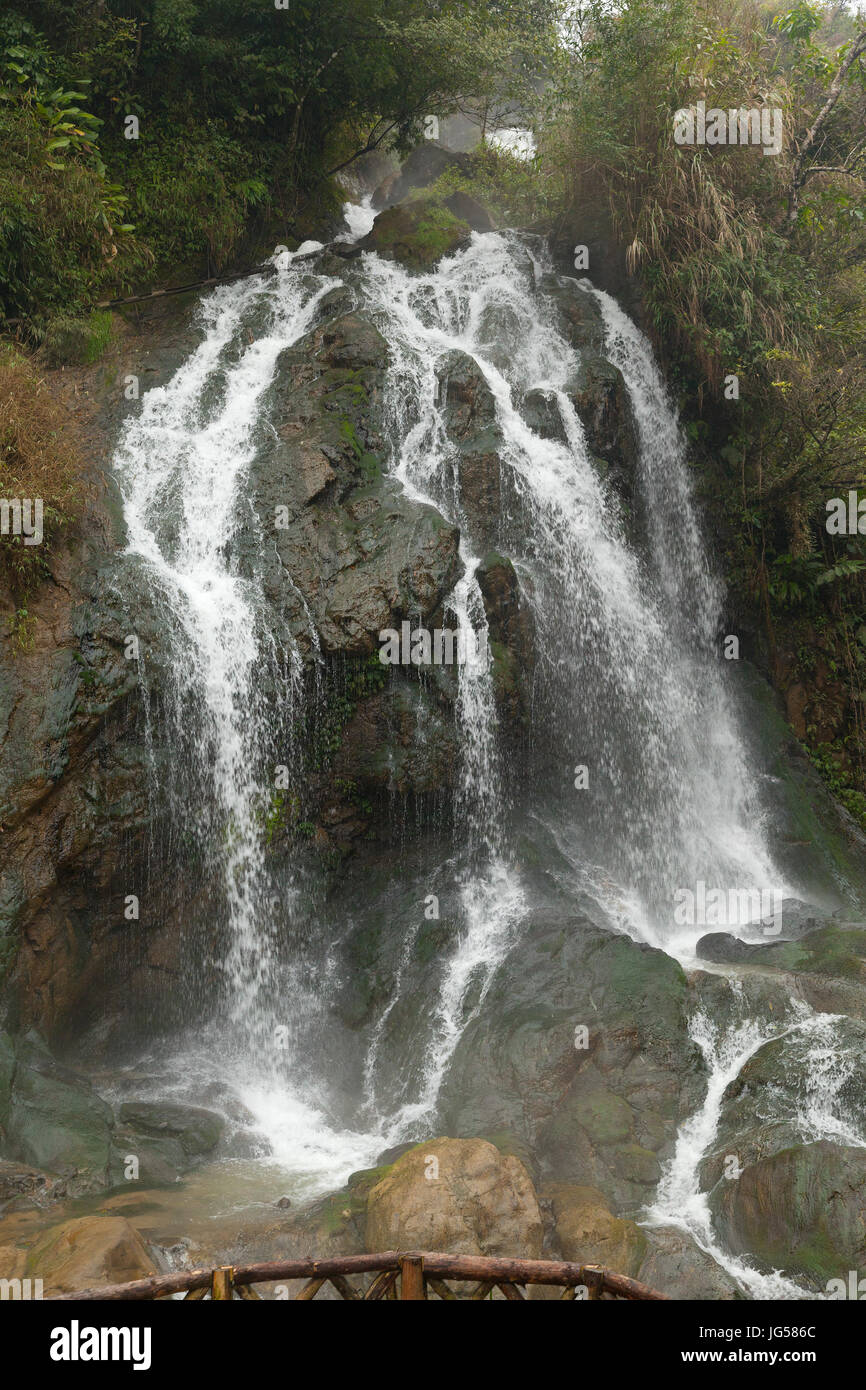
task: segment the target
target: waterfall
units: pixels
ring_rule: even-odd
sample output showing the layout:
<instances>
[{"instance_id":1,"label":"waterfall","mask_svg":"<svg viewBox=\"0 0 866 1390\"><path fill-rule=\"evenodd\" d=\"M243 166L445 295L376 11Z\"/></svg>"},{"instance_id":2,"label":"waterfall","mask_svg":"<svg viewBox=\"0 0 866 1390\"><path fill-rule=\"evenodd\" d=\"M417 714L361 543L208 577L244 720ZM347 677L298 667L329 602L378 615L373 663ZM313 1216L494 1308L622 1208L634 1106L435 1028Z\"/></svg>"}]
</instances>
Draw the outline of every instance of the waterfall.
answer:
<instances>
[{"instance_id":1,"label":"waterfall","mask_svg":"<svg viewBox=\"0 0 866 1390\"><path fill-rule=\"evenodd\" d=\"M700 1163L716 1138L725 1091L763 1046L777 1038L787 1039L786 1064L800 1080L799 1095L787 1109L771 1096L765 1098L766 1111L760 1117L764 1123L776 1118L786 1118L805 1143L826 1139L862 1147L866 1139L845 1114L838 1094L855 1067L855 1059L845 1054L836 1030L840 1019L832 1015L814 1013L800 1001L791 1001L787 1018L772 1025L749 1018L741 986L734 980L730 984L742 1019L723 1031L701 1010L691 1020L690 1033L703 1054L708 1070L707 1090L702 1106L681 1126L674 1153L660 1181L658 1190L644 1218L647 1226L674 1226L684 1231L732 1277L749 1297L757 1299L801 1299L815 1296L778 1270L765 1274L746 1259L731 1255L719 1242L714 1231L707 1194L700 1190Z\"/></svg>"},{"instance_id":2,"label":"waterfall","mask_svg":"<svg viewBox=\"0 0 866 1390\"><path fill-rule=\"evenodd\" d=\"M503 505L498 541L522 574L535 621L542 678L535 724L557 757L559 785L571 787L570 764L588 765L590 790L559 801L555 819L560 842L581 864L596 863L595 881L616 905L637 901L636 911L618 919L632 934L688 959L701 931L678 932L673 921L674 891L696 884L779 890L736 718L720 667L718 586L709 572L696 521L678 426L645 338L608 296L590 289L601 306L609 356L622 370L640 434L638 485L651 536L649 565L630 540L620 501L591 458L582 424L567 389L579 362L538 285L549 266L541 252L514 235L476 234L470 246L422 277L367 255L360 290L395 355L393 390L399 478L417 496L431 500L472 534L453 478L453 457L436 392L437 369L454 350L471 358L493 396L501 439ZM559 438L543 437L526 422L522 406L530 391L548 393L557 404L562 426ZM488 815L496 800L494 779L486 772ZM480 737L477 719L463 734Z\"/></svg>"},{"instance_id":3,"label":"waterfall","mask_svg":"<svg viewBox=\"0 0 866 1390\"><path fill-rule=\"evenodd\" d=\"M171 669L164 693L167 770L154 762L174 821L194 843L201 880L218 884L207 901L221 990L215 1012L164 1061L161 1094L195 1095L216 1078L242 1101L253 1146L292 1177L303 1196L334 1187L389 1146L434 1131L440 1094L461 1037L483 1007L500 966L531 926L532 905L514 840L515 798L546 827L613 929L691 963L704 926L677 926L673 895L694 885L782 889L720 648L721 594L702 547L679 425L644 336L612 300L585 281L571 289L598 304L608 358L621 370L638 434L633 516L593 455L573 396L580 360L557 313L552 265L537 239L487 232L424 275L366 253L345 269L360 308L382 331L391 354L383 409L390 475L414 501L431 504L460 530L460 575L444 603L446 616L479 657L455 668L454 717L458 747L452 856L440 871L453 876L456 926L397 1084L386 1085L390 1024L402 1001L418 927L408 932L390 988L361 1040L360 1095L332 1103L335 1080L307 1044L308 1025L328 1009L340 946L314 917L303 930L321 949L313 966L286 958L308 911L287 875L276 882L264 851L262 828L272 790L275 706L290 728L304 715L304 656L292 638L275 639L273 615L255 559L263 543L243 484L269 426L266 400L282 353L315 327L327 292L343 282L319 272L313 244L281 257L275 271L216 290L200 304L201 343L167 384L149 392L122 434L115 461L128 529L128 560L170 638ZM677 1220L754 1293L761 1277L717 1251L694 1168L715 1135L724 1088L770 1035L746 1020L721 1037L699 1016L692 1025L710 1076L705 1103L683 1129L649 1220ZM515 790L498 725L493 659L479 574L492 544L513 562L535 634L532 776ZM462 488L442 382L455 360L469 365L491 405L502 503L486 535ZM832 1085L835 1051L824 1023L790 1024L823 1040L827 1056L812 1067ZM812 1133L832 1132L821 1088L803 1100ZM368 203L347 215L350 242L362 237L372 217ZM552 407L544 430L530 410L531 393ZM588 770L588 787L575 786L576 767Z\"/></svg>"}]
</instances>

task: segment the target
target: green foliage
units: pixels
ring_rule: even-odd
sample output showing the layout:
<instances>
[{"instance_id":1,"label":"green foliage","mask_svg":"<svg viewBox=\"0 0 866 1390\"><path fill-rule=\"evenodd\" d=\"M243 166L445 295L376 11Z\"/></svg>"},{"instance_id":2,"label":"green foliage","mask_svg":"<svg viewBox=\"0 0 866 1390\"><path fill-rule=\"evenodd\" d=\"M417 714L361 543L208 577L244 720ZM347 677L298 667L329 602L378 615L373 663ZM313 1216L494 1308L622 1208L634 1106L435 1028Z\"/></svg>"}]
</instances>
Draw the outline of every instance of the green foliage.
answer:
<instances>
[{"instance_id":1,"label":"green foliage","mask_svg":"<svg viewBox=\"0 0 866 1390\"><path fill-rule=\"evenodd\" d=\"M220 271L239 252L251 223L277 223L283 240L308 205L325 210L329 160L339 165L384 139L403 149L419 135L424 115L449 112L465 90L484 94L497 85L524 91L550 38L559 0L306 0L295 0L286 8L241 0L15 0L0 18L0 319L24 324L35 339L58 313L80 316L94 306L101 291L126 289L155 262L163 268L196 263L207 272ZM126 116L139 119L139 139L125 139Z\"/></svg>"},{"instance_id":2,"label":"green foliage","mask_svg":"<svg viewBox=\"0 0 866 1390\"><path fill-rule=\"evenodd\" d=\"M834 694L809 686L810 708L825 700L822 728L842 729L851 775L866 782L866 738L858 694L863 657L850 635L866 605L866 576L860 540L827 535L826 501L866 484L866 169L861 136L866 123L866 87L859 64L851 66L821 131L819 146L802 167L796 161L864 22L837 5L809 2L781 12L759 0L616 0L586 0L576 6L570 62L556 84L557 120L569 136L568 173L575 226L589 214L617 240L626 268L639 278L658 345L687 413L687 431L703 461L707 495L726 543L729 574L740 603L759 612L771 656L794 641L811 646L821 624L819 665ZM784 113L783 153L769 157L751 146L685 146L673 140L674 113L700 100L725 110L766 104ZM739 377L739 400L726 400L722 386L732 373Z\"/></svg>"},{"instance_id":3,"label":"green foliage","mask_svg":"<svg viewBox=\"0 0 866 1390\"><path fill-rule=\"evenodd\" d=\"M533 160L522 160L503 150L485 145L473 153L466 169L455 167L445 171L435 183L423 191L423 196L444 199L456 191L468 193L489 209L496 222L505 226L526 226L544 219L551 219L562 210L565 189L564 162L555 144L555 131L550 129L541 136L542 146Z\"/></svg>"}]
</instances>

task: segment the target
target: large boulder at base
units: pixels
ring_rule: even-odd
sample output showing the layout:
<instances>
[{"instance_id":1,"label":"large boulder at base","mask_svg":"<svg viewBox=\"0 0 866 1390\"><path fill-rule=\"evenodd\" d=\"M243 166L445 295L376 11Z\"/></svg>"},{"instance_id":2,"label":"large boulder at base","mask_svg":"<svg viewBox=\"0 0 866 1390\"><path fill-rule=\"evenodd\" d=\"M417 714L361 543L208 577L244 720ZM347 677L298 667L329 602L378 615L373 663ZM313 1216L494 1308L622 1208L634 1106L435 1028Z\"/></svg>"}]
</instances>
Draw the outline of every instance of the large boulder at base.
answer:
<instances>
[{"instance_id":1,"label":"large boulder at base","mask_svg":"<svg viewBox=\"0 0 866 1390\"><path fill-rule=\"evenodd\" d=\"M602 1265L616 1272L634 1277L646 1252L646 1239L642 1230L632 1221L616 1217L611 1211L602 1193L593 1187L555 1183L544 1189L540 1196L550 1202L555 1224L556 1237L563 1258L577 1263Z\"/></svg>"},{"instance_id":2,"label":"large boulder at base","mask_svg":"<svg viewBox=\"0 0 866 1390\"><path fill-rule=\"evenodd\" d=\"M121 1122L136 1132L156 1138L172 1137L177 1140L184 1153L190 1157L208 1153L216 1147L223 1133L224 1123L222 1116L207 1109L160 1102L133 1101L121 1105L119 1115Z\"/></svg>"},{"instance_id":3,"label":"large boulder at base","mask_svg":"<svg viewBox=\"0 0 866 1390\"><path fill-rule=\"evenodd\" d=\"M845 1277L850 1269L861 1270L866 1266L866 1150L821 1142L793 1146L744 1168L739 1178L725 1185L715 1206L715 1225L720 1236L733 1253L754 1256L770 1267L807 1280L820 1289L832 1278Z\"/></svg>"},{"instance_id":4,"label":"large boulder at base","mask_svg":"<svg viewBox=\"0 0 866 1390\"><path fill-rule=\"evenodd\" d=\"M504 1155L486 1140L441 1138L418 1146L396 1161L388 1174L369 1192L367 1203L366 1243L368 1250L404 1249L439 1250L457 1254L539 1257L542 1249L542 1219L533 1183L523 1163L514 1155Z\"/></svg>"},{"instance_id":5,"label":"large boulder at base","mask_svg":"<svg viewBox=\"0 0 866 1390\"><path fill-rule=\"evenodd\" d=\"M28 1255L26 1268L29 1276L43 1278L45 1294L72 1292L95 1286L128 1282L155 1274L157 1268L142 1237L128 1221L121 1217L87 1216L68 1221L47 1231L34 1245Z\"/></svg>"},{"instance_id":6,"label":"large boulder at base","mask_svg":"<svg viewBox=\"0 0 866 1390\"><path fill-rule=\"evenodd\" d=\"M112 1172L115 1180L128 1179L129 1157L137 1159L137 1180L145 1184L171 1183L216 1148L223 1134L224 1119L210 1110L167 1103L135 1101L122 1104L119 1113L120 1124L115 1132Z\"/></svg>"},{"instance_id":7,"label":"large boulder at base","mask_svg":"<svg viewBox=\"0 0 866 1390\"><path fill-rule=\"evenodd\" d=\"M106 1187L113 1122L111 1109L93 1090L88 1081L56 1063L34 1034L19 1041L3 1151L5 1156L64 1177L70 1196Z\"/></svg>"},{"instance_id":8,"label":"large boulder at base","mask_svg":"<svg viewBox=\"0 0 866 1390\"><path fill-rule=\"evenodd\" d=\"M377 216L371 231L357 246L362 249L376 252L385 259L394 260L414 270L426 270L432 268L442 257L452 254L470 238L470 226L441 202L431 199L421 199L391 208Z\"/></svg>"}]
</instances>

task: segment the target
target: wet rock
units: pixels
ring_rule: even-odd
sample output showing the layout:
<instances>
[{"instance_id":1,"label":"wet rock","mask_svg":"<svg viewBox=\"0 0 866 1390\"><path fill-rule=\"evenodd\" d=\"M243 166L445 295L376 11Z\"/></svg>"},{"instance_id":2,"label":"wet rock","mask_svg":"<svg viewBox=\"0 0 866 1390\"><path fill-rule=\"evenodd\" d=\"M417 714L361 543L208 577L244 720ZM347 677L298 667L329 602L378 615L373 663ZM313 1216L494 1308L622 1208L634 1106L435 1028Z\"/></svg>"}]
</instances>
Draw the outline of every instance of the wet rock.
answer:
<instances>
[{"instance_id":1,"label":"wet rock","mask_svg":"<svg viewBox=\"0 0 866 1390\"><path fill-rule=\"evenodd\" d=\"M332 769L335 778L349 778L368 794L394 792L403 796L409 791L424 794L452 784L458 761L458 751L453 720L442 713L426 688L402 678L394 678L387 690L362 702L347 726L340 749L333 760Z\"/></svg>"},{"instance_id":2,"label":"wet rock","mask_svg":"<svg viewBox=\"0 0 866 1390\"><path fill-rule=\"evenodd\" d=\"M792 1146L745 1168L738 1180L728 1183L715 1210L715 1225L720 1236L734 1253L753 1256L767 1266L807 1280L817 1289L823 1289L830 1278L845 1278L849 1269L861 1270L866 1262L866 1152L823 1141Z\"/></svg>"},{"instance_id":3,"label":"wet rock","mask_svg":"<svg viewBox=\"0 0 866 1390\"><path fill-rule=\"evenodd\" d=\"M392 204L395 200L392 195L400 180L400 172L398 170L386 174L376 187L372 196L372 207L378 210L383 210Z\"/></svg>"},{"instance_id":4,"label":"wet rock","mask_svg":"<svg viewBox=\"0 0 866 1390\"><path fill-rule=\"evenodd\" d=\"M415 148L408 156L397 175L386 177L374 191L372 200L374 208L384 208L402 201L412 189L426 187L433 183L445 172L451 170L467 170L472 164L467 155L449 150L437 142L427 140Z\"/></svg>"},{"instance_id":5,"label":"wet rock","mask_svg":"<svg viewBox=\"0 0 866 1390\"><path fill-rule=\"evenodd\" d=\"M631 495L638 456L637 437L630 403L622 374L619 369L601 357L587 356L582 359L576 374L567 385L566 392L573 403L584 426L590 451L610 464L610 479L627 495Z\"/></svg>"},{"instance_id":6,"label":"wet rock","mask_svg":"<svg viewBox=\"0 0 866 1390\"><path fill-rule=\"evenodd\" d=\"M454 254L469 238L471 229L468 223L455 215L444 203L431 199L421 199L391 207L378 215L370 233L357 244L361 250L374 251L385 259L394 260L413 270L429 270L444 256Z\"/></svg>"},{"instance_id":7,"label":"wet rock","mask_svg":"<svg viewBox=\"0 0 866 1390\"><path fill-rule=\"evenodd\" d=\"M41 1206L66 1195L65 1184L52 1176L22 1163L0 1159L0 1209L19 1198L26 1198L34 1205Z\"/></svg>"},{"instance_id":8,"label":"wet rock","mask_svg":"<svg viewBox=\"0 0 866 1390\"><path fill-rule=\"evenodd\" d=\"M474 231L482 233L493 231L493 222L489 212L479 201L467 193L459 190L443 199L444 205L460 220L464 222Z\"/></svg>"},{"instance_id":9,"label":"wet rock","mask_svg":"<svg viewBox=\"0 0 866 1390\"><path fill-rule=\"evenodd\" d=\"M534 627L530 609L522 598L518 576L511 561L496 552L490 552L475 571L484 602L493 662L493 676L497 703L502 717L511 726L527 723L531 704L531 680L535 664Z\"/></svg>"},{"instance_id":10,"label":"wet rock","mask_svg":"<svg viewBox=\"0 0 866 1390\"><path fill-rule=\"evenodd\" d=\"M736 1281L730 1276L683 1232L673 1227L653 1227L644 1230L646 1253L635 1276L642 1282L663 1292L670 1298L678 1300L700 1300L729 1301L738 1299L742 1296Z\"/></svg>"},{"instance_id":11,"label":"wet rock","mask_svg":"<svg viewBox=\"0 0 866 1390\"><path fill-rule=\"evenodd\" d=\"M822 1062L826 1087L832 1086L832 1111L855 1133L866 1129L866 1083L859 1068L852 1068L847 1075L829 1062L829 1055L862 1056L866 1050L866 1023L843 1017L833 1024L827 1023L823 1035L795 1029L761 1047L745 1064L724 1093L717 1132L712 1148L701 1163L701 1185L710 1195L711 1206L717 1210L730 1183L738 1180L735 1173L801 1141L800 1115L808 1114L820 1086Z\"/></svg>"},{"instance_id":12,"label":"wet rock","mask_svg":"<svg viewBox=\"0 0 866 1390\"><path fill-rule=\"evenodd\" d=\"M723 963L740 963L751 960L766 964L773 964L774 956L755 956L755 948L773 946L792 941L799 941L826 926L836 925L831 915L797 899L784 899L764 917L742 924L734 935L726 931L710 932L699 940L696 950L699 957Z\"/></svg>"},{"instance_id":13,"label":"wet rock","mask_svg":"<svg viewBox=\"0 0 866 1390\"><path fill-rule=\"evenodd\" d=\"M31 1039L24 1039L18 1049L4 1144L5 1155L64 1178L70 1196L106 1187L113 1123L110 1107L96 1094L86 1080L60 1067Z\"/></svg>"},{"instance_id":14,"label":"wet rock","mask_svg":"<svg viewBox=\"0 0 866 1390\"><path fill-rule=\"evenodd\" d=\"M604 326L600 307L593 296L580 288L575 279L547 273L542 279L540 286L541 291L552 303L559 317L561 326L569 342L581 354L603 357L605 338Z\"/></svg>"},{"instance_id":15,"label":"wet rock","mask_svg":"<svg viewBox=\"0 0 866 1390\"><path fill-rule=\"evenodd\" d=\"M499 454L502 444L502 436L497 422L495 401L482 372L472 358L458 351L452 351L444 358L437 370L440 396L443 403L446 429L457 448L456 470L461 511L470 537L477 549L487 549L494 545L500 530L501 492L501 467Z\"/></svg>"},{"instance_id":16,"label":"wet rock","mask_svg":"<svg viewBox=\"0 0 866 1390\"><path fill-rule=\"evenodd\" d=\"M224 1129L224 1120L220 1115L205 1109L160 1102L132 1101L121 1105L119 1115L121 1122L135 1132L158 1138L165 1137L177 1138L185 1154L193 1156L211 1152L218 1144Z\"/></svg>"},{"instance_id":17,"label":"wet rock","mask_svg":"<svg viewBox=\"0 0 866 1390\"><path fill-rule=\"evenodd\" d=\"M479 1139L437 1139L418 1146L397 1161L387 1176L371 1189L367 1198L366 1243L369 1250L400 1249L443 1250L457 1254L519 1255L527 1259L540 1256L542 1245L542 1220L533 1184L522 1163L515 1156L504 1156L491 1144Z\"/></svg>"},{"instance_id":18,"label":"wet rock","mask_svg":"<svg viewBox=\"0 0 866 1390\"><path fill-rule=\"evenodd\" d=\"M134 1227L122 1217L84 1216L51 1228L34 1245L28 1253L26 1267L29 1276L43 1278L45 1294L67 1293L103 1285L126 1282L156 1274L157 1267L146 1245Z\"/></svg>"},{"instance_id":19,"label":"wet rock","mask_svg":"<svg viewBox=\"0 0 866 1390\"><path fill-rule=\"evenodd\" d=\"M634 1222L615 1217L601 1192L592 1187L555 1183L544 1188L540 1195L551 1204L555 1225L555 1233L563 1259L578 1263L603 1265L619 1273L635 1277L646 1252L646 1239L642 1230Z\"/></svg>"},{"instance_id":20,"label":"wet rock","mask_svg":"<svg viewBox=\"0 0 866 1390\"><path fill-rule=\"evenodd\" d=\"M2 1145L8 1120L15 1067L15 1059L14 1046L12 1040L8 1034L0 1031L0 1145Z\"/></svg>"},{"instance_id":21,"label":"wet rock","mask_svg":"<svg viewBox=\"0 0 866 1390\"><path fill-rule=\"evenodd\" d=\"M435 611L459 574L458 533L434 508L410 501L396 482L382 475L384 443L377 426L388 351L376 328L356 313L319 326L288 354L273 391L272 416L280 442L257 458L253 471L255 498L263 528L274 536L273 556L266 559L265 588L278 616L282 615L302 649L310 653L318 643L326 654L368 654L379 650L379 632L410 616L423 621ZM240 542L246 564L260 567L262 555L252 533Z\"/></svg>"},{"instance_id":22,"label":"wet rock","mask_svg":"<svg viewBox=\"0 0 866 1390\"><path fill-rule=\"evenodd\" d=\"M554 392L538 388L527 392L523 401L523 413L527 423L534 432L544 438L564 443L567 439L558 402Z\"/></svg>"},{"instance_id":23,"label":"wet rock","mask_svg":"<svg viewBox=\"0 0 866 1390\"><path fill-rule=\"evenodd\" d=\"M691 1111L701 1093L703 1064L687 1030L688 985L678 965L660 952L599 930L585 920L553 915L549 922L538 916L522 935L520 949L503 962L475 1019L469 1024L458 1046L440 1098L447 1125L457 1133L513 1132L534 1150L545 1180L598 1188L615 1211L631 1211L646 1203L659 1176L661 1159L671 1152L680 1120Z\"/></svg>"}]
</instances>

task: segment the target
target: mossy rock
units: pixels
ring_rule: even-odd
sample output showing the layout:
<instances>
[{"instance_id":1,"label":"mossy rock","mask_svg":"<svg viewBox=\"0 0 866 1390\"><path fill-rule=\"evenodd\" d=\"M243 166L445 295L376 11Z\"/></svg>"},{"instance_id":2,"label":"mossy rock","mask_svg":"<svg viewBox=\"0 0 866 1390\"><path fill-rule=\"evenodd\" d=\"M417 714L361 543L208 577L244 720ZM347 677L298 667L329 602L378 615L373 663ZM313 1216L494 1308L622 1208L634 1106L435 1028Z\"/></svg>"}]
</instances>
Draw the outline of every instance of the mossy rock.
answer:
<instances>
[{"instance_id":1,"label":"mossy rock","mask_svg":"<svg viewBox=\"0 0 866 1390\"><path fill-rule=\"evenodd\" d=\"M432 268L442 257L453 254L470 236L470 226L439 202L429 199L420 200L390 208L377 217L372 230L360 245L366 250L373 250L386 259L392 259L414 270L426 270Z\"/></svg>"},{"instance_id":2,"label":"mossy rock","mask_svg":"<svg viewBox=\"0 0 866 1390\"><path fill-rule=\"evenodd\" d=\"M862 1149L848 1148L825 1141L792 1146L745 1168L737 1180L726 1184L714 1213L716 1228L731 1251L756 1257L768 1267L807 1279L815 1288L824 1288L831 1278L846 1277L848 1269L862 1270L866 1261L866 1154Z\"/></svg>"}]
</instances>

